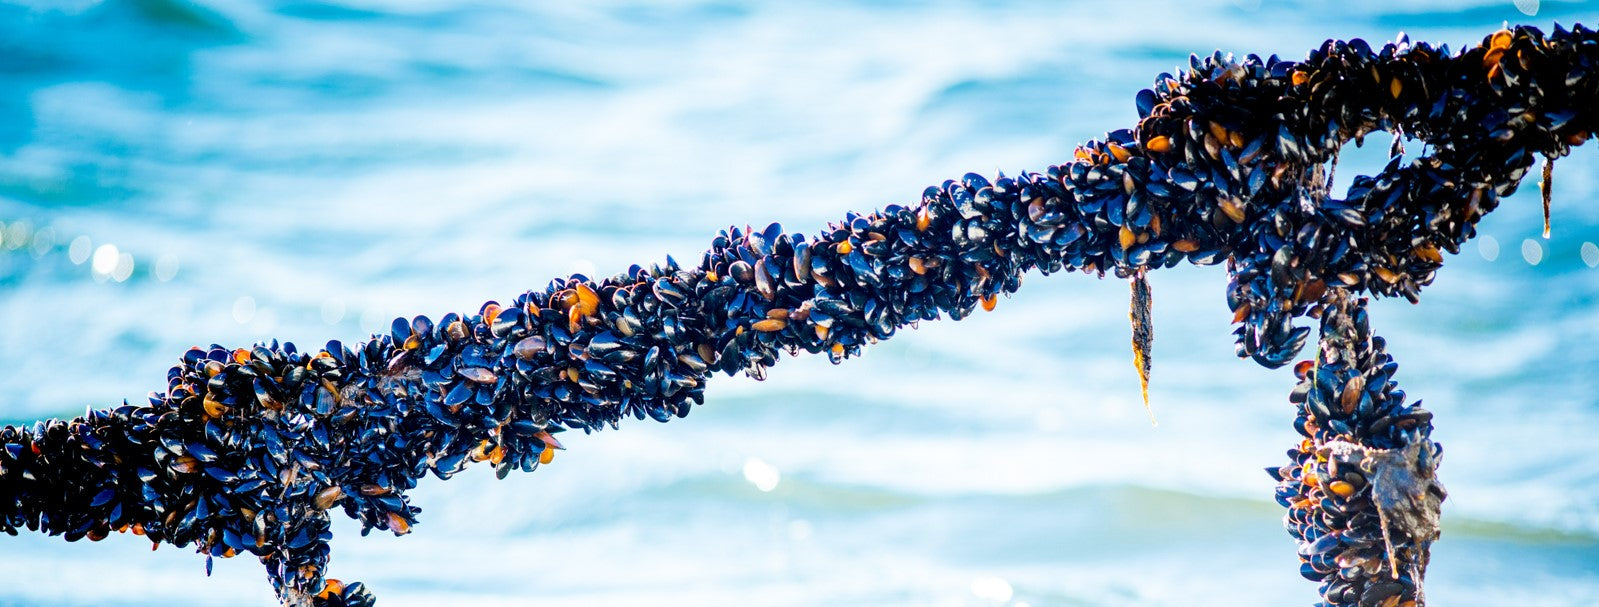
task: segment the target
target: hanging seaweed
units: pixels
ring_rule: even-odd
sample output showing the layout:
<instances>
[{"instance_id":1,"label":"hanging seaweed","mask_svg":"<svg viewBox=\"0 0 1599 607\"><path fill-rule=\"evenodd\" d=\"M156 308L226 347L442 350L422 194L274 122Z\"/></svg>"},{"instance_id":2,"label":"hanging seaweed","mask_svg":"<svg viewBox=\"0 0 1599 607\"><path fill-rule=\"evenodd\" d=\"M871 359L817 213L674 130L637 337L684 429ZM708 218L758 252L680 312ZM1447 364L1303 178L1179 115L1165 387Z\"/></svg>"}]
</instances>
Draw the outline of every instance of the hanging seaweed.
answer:
<instances>
[{"instance_id":1,"label":"hanging seaweed","mask_svg":"<svg viewBox=\"0 0 1599 607\"><path fill-rule=\"evenodd\" d=\"M1152 424L1156 424L1156 419L1149 402L1148 390L1149 376L1152 366L1153 325L1152 320L1152 296L1145 269L1140 268L1134 275L1131 282L1132 293L1129 313L1132 330L1132 344L1135 368L1139 375L1141 395Z\"/></svg>"},{"instance_id":2,"label":"hanging seaweed","mask_svg":"<svg viewBox=\"0 0 1599 607\"><path fill-rule=\"evenodd\" d=\"M249 348L201 347L186 351L149 402L88 411L83 417L0 428L0 531L25 529L81 539L128 531L218 558L250 553L260 559L283 602L368 606L374 598L362 585L327 578L329 518L336 510L372 529L408 534L420 511L405 494L429 473L445 480L471 463L486 462L502 475L551 463L563 430L595 431L629 418L663 421L688 415L714 371L762 378L783 352L825 354L836 363L920 320L964 317L1017 289L1028 270L1134 277L1135 362L1147 383L1149 345L1146 271L1183 264L1226 265L1238 354L1273 369L1293 361L1312 331L1293 322L1305 314L1321 319L1320 346L1292 397L1305 440L1275 474L1307 577L1319 581L1328 605L1408 605L1422 602L1422 579L1443 493L1434 476L1440 450L1428 437L1431 416L1393 387L1394 368L1355 294L1416 299L1449 254L1474 235L1476 222L1516 189L1537 155L1558 159L1599 127L1599 34L1578 25L1546 35L1531 27L1502 30L1460 53L1403 38L1375 49L1362 40L1329 41L1301 61L1214 54L1136 94L1139 123L1081 146L1072 162L1010 177L971 174L925 189L919 201L846 217L809 238L778 226L724 230L696 263L665 262L597 280L577 274L470 313L394 320L391 331L351 347L334 341L313 352L274 342ZM1343 144L1382 130L1425 141L1427 155L1393 160L1376 176L1359 176L1342 200L1326 195L1327 167Z\"/></svg>"}]
</instances>

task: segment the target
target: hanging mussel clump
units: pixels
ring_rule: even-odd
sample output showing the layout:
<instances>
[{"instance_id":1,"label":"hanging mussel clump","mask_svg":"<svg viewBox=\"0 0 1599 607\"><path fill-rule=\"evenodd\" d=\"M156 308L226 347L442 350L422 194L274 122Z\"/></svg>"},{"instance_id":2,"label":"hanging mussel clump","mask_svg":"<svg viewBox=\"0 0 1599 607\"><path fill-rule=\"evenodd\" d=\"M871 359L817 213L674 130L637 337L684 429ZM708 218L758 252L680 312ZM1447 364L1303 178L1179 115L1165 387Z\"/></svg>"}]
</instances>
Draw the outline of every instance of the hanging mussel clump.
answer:
<instances>
[{"instance_id":1,"label":"hanging mussel clump","mask_svg":"<svg viewBox=\"0 0 1599 607\"><path fill-rule=\"evenodd\" d=\"M488 462L501 475L550 463L564 429L598 430L629 417L662 421L687 415L714 371L763 377L782 352L824 354L837 363L916 321L964 317L1019 288L1023 273L1072 271L1134 279L1135 359L1144 382L1150 367L1149 269L1226 263L1239 354L1273 369L1293 361L1313 330L1292 324L1297 316L1321 319L1317 356L1295 369L1303 380L1290 396L1304 440L1273 473L1308 578L1319 581L1326 605L1417 605L1443 492L1434 475L1441 449L1429 440L1431 415L1397 390L1382 338L1372 333L1361 294L1416 299L1449 254L1475 234L1475 223L1515 189L1538 155L1553 160L1585 141L1599 121L1599 34L1580 26L1548 35L1529 27L1498 31L1461 53L1403 39L1376 49L1361 40L1327 42L1303 61L1212 55L1138 93L1139 124L1083 145L1069 163L1013 177L970 175L926 189L918 203L847 216L812 238L771 227L724 230L697 264L637 266L602 281L575 275L470 314L395 320L391 330L353 348L335 341L312 353L274 342L248 349L198 348L187 351L149 402L91 411L82 417L0 429L0 526L95 540L126 531L216 557L255 554L284 602L367 606L374 601L363 585L326 578L330 515L337 509L371 529L407 534L420 511L405 494L428 473L446 479L473 462ZM1423 140L1427 155L1394 158L1378 176L1359 176L1343 199L1330 196L1330 167L1342 146L1380 131Z\"/></svg>"}]
</instances>

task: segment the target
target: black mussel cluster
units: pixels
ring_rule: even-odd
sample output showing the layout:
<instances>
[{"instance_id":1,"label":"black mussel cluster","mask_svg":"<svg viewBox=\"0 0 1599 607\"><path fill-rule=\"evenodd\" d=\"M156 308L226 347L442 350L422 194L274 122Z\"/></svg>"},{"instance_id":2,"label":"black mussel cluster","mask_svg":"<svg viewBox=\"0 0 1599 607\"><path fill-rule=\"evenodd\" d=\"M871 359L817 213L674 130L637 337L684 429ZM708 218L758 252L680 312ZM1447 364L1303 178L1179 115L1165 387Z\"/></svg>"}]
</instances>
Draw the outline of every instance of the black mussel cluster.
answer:
<instances>
[{"instance_id":1,"label":"black mussel cluster","mask_svg":"<svg viewBox=\"0 0 1599 607\"><path fill-rule=\"evenodd\" d=\"M337 580L329 578L321 591L312 597L312 602L319 607L372 607L376 604L375 597L359 582L345 584Z\"/></svg>"},{"instance_id":2,"label":"black mussel cluster","mask_svg":"<svg viewBox=\"0 0 1599 607\"><path fill-rule=\"evenodd\" d=\"M1140 126L1134 134L1113 134L1107 149L1118 160L1137 147L1124 165L1125 193L1109 192L1128 206L1105 213L1106 225L1127 217L1130 263L1161 259L1165 246L1229 264L1228 302L1239 322L1237 352L1271 368L1285 365L1302 348L1311 328L1292 326L1293 317L1315 312L1327 290L1341 288L1415 300L1449 253L1475 234L1474 223L1514 190L1537 155L1553 160L1586 140L1599 121L1594 95L1599 93L1599 37L1581 25L1546 36L1530 26L1499 31L1462 53L1402 39L1376 50L1362 40L1329 41L1300 63L1252 56L1240 62L1220 54L1191 61L1192 69L1178 76L1161 75L1152 89L1139 92ZM1410 160L1397 154L1378 176L1359 176L1343 200L1330 196L1331 169L1342 146L1380 130L1425 141L1430 153ZM1163 245L1162 231L1176 238Z\"/></svg>"},{"instance_id":3,"label":"black mussel cluster","mask_svg":"<svg viewBox=\"0 0 1599 607\"><path fill-rule=\"evenodd\" d=\"M1546 36L1531 27L1498 32L1461 54L1403 40L1375 50L1362 41L1328 42L1303 62L1213 55L1137 94L1140 124L1080 147L1073 162L1013 177L970 174L925 190L919 203L848 216L812 238L773 226L722 231L697 265L653 264L596 281L577 274L472 313L395 320L390 331L353 348L335 341L313 353L275 342L248 349L191 349L147 403L90 411L82 417L0 429L0 531L27 529L78 539L128 531L218 557L248 552L260 559L284 602L361 606L373 602L365 587L326 578L330 511L338 508L370 529L405 534L418 519L405 493L427 474L445 478L484 460L502 476L551 462L563 429L598 430L629 417L665 421L687 415L714 371L763 377L782 352L825 353L836 363L920 320L960 319L1018 289L1024 272L1076 271L1127 278L1180 263L1227 264L1241 354L1273 367L1291 360L1311 332L1290 323L1350 291L1414 299L1442 262L1517 183L1538 154L1554 158L1583 142L1599 120L1599 36L1581 26ZM1301 427L1372 449L1397 449L1427 420L1390 410L1403 402L1388 386L1379 340L1362 354L1314 371L1341 391L1358 375L1369 383L1349 413L1338 399L1308 399ZM1339 544L1306 557L1317 575L1370 549L1357 488L1342 500L1301 506L1306 542ZM1409 161L1397 156L1380 175L1359 178L1344 200L1328 196L1330 165L1342 145L1381 129L1426 140L1430 154ZM1382 595L1376 576L1392 565L1326 587L1334 605ZM1425 542L1398 537L1386 554L1406 564L1425 561ZM1134 347L1148 357L1148 283L1141 283L1145 326ZM1325 481L1353 485L1352 467ZM1300 452L1317 458L1327 439ZM1397 597L1418 594L1402 583Z\"/></svg>"},{"instance_id":4,"label":"black mussel cluster","mask_svg":"<svg viewBox=\"0 0 1599 607\"><path fill-rule=\"evenodd\" d=\"M1418 403L1408 404L1393 378L1398 366L1385 351L1385 341L1371 331L1365 300L1353 301L1341 296L1328 303L1321 319L1321 338L1316 360L1299 362L1294 372L1301 378L1289 398L1299 409L1294 426L1306 438L1289 452L1290 464L1267 470L1278 482L1275 498L1288 510L1284 525L1298 542L1303 576L1320 584L1325 606L1416 606L1423 598L1421 585L1431 542L1437 538L1437 511L1446 494L1434 478L1442 447L1430 441L1432 414Z\"/></svg>"},{"instance_id":5,"label":"black mussel cluster","mask_svg":"<svg viewBox=\"0 0 1599 607\"><path fill-rule=\"evenodd\" d=\"M397 411L409 406L398 385L380 385L367 374L371 357L387 349L375 340L357 355L335 342L314 356L297 352L292 344L261 346L249 350L191 349L169 373L167 392L151 394L148 405L89 411L83 418L37 422L32 430L0 428L7 452L0 464L0 529L13 534L20 528L98 541L113 531L142 534L156 544L193 545L209 559L251 552L266 565L280 591L336 597L351 605L369 604L371 595L359 583L328 593L321 574L328 558L329 510L336 505L367 524L405 532L417 512L402 495L431 465L435 445L452 440L435 428L416 428Z\"/></svg>"}]
</instances>

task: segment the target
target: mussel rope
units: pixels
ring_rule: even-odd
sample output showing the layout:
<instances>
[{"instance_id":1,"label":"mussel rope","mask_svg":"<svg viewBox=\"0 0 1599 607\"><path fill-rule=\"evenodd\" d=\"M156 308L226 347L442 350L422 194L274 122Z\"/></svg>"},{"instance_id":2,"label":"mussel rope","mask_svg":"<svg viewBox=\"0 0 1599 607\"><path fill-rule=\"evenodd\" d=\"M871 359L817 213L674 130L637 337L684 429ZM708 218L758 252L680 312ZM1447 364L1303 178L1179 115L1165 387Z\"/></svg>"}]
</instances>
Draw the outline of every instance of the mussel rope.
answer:
<instances>
[{"instance_id":1,"label":"mussel rope","mask_svg":"<svg viewBox=\"0 0 1599 607\"><path fill-rule=\"evenodd\" d=\"M77 539L127 530L213 556L257 555L284 603L372 604L365 587L324 578L333 507L371 528L407 533L419 512L404 493L429 471L444 479L475 461L488 461L502 474L550 462L561 429L597 430L629 416L664 421L687 414L713 371L763 376L781 351L825 353L836 363L914 321L963 317L1017 289L1027 270L1129 276L1182 263L1227 264L1239 353L1271 368L1290 362L1311 331L1290 321L1305 314L1322 318L1321 346L1294 395L1306 441L1290 452L1292 464L1274 472L1305 567L1330 605L1410 605L1422 602L1421 580L1443 490L1432 481L1438 448L1427 440L1431 415L1404 403L1379 337L1371 336L1358 293L1415 299L1450 253L1475 234L1474 224L1516 188L1538 154L1552 160L1584 141L1599 122L1599 34L1580 26L1546 35L1530 26L1498 31L1461 53L1403 39L1375 50L1362 40L1329 41L1302 61L1213 55L1137 94L1140 123L1081 146L1072 162L1016 177L968 175L925 190L919 203L848 216L812 238L777 227L723 231L696 265L668 262L596 281L577 274L470 314L394 321L392 331L352 348L335 341L313 353L275 342L248 349L192 348L168 374L168 386L143 404L91 410L83 417L0 428L0 530L30 529ZM1345 144L1380 130L1423 140L1428 153L1410 160L1396 156L1378 176L1358 176L1343 200L1328 196L1325 167Z\"/></svg>"}]
</instances>

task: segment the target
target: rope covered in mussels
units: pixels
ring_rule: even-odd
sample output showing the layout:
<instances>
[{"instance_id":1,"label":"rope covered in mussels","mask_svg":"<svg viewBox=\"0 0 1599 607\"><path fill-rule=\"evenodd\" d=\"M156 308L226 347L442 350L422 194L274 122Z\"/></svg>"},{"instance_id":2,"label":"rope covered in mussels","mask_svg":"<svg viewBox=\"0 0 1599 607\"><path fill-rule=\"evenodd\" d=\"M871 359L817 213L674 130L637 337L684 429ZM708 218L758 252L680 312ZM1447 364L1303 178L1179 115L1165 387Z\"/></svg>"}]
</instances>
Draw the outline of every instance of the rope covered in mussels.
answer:
<instances>
[{"instance_id":1,"label":"rope covered in mussels","mask_svg":"<svg viewBox=\"0 0 1599 607\"><path fill-rule=\"evenodd\" d=\"M812 239L778 227L722 231L696 266L671 261L596 281L577 274L470 314L395 320L391 331L353 348L335 341L313 353L285 344L189 350L147 404L92 410L82 417L0 429L0 530L30 529L77 539L130 531L217 557L254 553L285 603L372 604L366 588L325 578L331 509L338 508L370 529L407 534L420 512L405 495L427 473L446 479L473 462L488 461L501 475L551 462L562 429L598 430L628 417L663 421L687 415L714 371L763 377L782 351L825 353L836 363L919 319L961 318L1019 288L1024 271L1130 275L1183 263L1227 265L1239 354L1275 368L1292 360L1311 330L1291 324L1300 315L1322 316L1323 345L1300 410L1300 428L1312 441L1291 453L1299 473L1279 471L1291 526L1315 580L1369 549L1369 521L1345 502L1315 502L1353 467L1372 485L1386 473L1384 451L1437 455L1425 438L1430 422L1389 388L1387 361L1346 292L1415 299L1444 259L1474 234L1474 223L1515 189L1537 155L1555 159L1599 126L1599 35L1580 26L1546 35L1532 28L1499 31L1462 53L1402 39L1375 50L1363 41L1328 42L1301 62L1213 55L1137 94L1140 123L1078 148L1074 162L994 180L973 174L926 189L919 203L848 216ZM1417 599L1429 538L1406 534L1419 526L1388 525L1390 565L1322 585L1327 604L1393 604ZM1407 162L1397 154L1379 176L1357 178L1345 200L1329 197L1327 167L1344 144L1380 130L1425 140L1429 153ZM1384 572L1408 574L1413 583L1395 592L1375 580ZM1369 472L1336 447L1341 441L1371 465ZM1367 387L1345 397L1357 375Z\"/></svg>"},{"instance_id":2,"label":"rope covered in mussels","mask_svg":"<svg viewBox=\"0 0 1599 607\"><path fill-rule=\"evenodd\" d=\"M1392 379L1398 366L1385 351L1385 339L1372 333L1365 300L1353 301L1343 293L1336 293L1325 309L1315 361L1301 361L1294 370L1301 380L1289 397L1299 407L1294 427L1306 438L1288 453L1291 464L1267 470L1278 481L1277 500L1288 510L1284 524L1298 542L1302 576L1319 583L1327 605L1416 605L1423 600L1421 585L1431 542L1438 538L1440 505L1447 493L1435 479L1442 448L1430 440L1432 414L1416 403L1407 406L1404 393Z\"/></svg>"}]
</instances>

